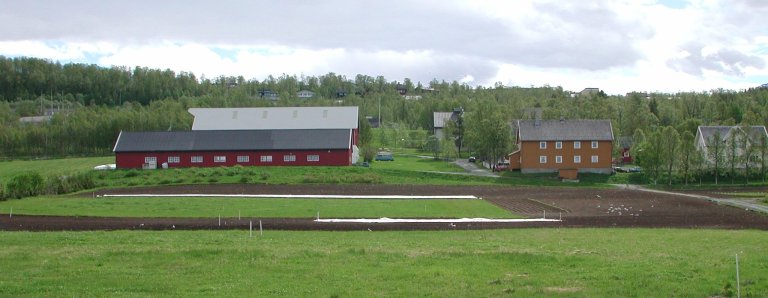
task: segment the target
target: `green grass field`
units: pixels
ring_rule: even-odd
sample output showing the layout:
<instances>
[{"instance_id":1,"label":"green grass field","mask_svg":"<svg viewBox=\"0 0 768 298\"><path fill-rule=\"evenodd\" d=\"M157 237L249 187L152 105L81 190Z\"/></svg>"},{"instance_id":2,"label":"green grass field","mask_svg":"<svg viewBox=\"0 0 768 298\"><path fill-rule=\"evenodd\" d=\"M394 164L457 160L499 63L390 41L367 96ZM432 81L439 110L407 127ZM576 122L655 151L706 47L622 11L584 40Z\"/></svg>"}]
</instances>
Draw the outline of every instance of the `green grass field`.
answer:
<instances>
[{"instance_id":1,"label":"green grass field","mask_svg":"<svg viewBox=\"0 0 768 298\"><path fill-rule=\"evenodd\" d=\"M736 296L734 256L739 253L742 297L768 297L768 257L765 253L768 233L757 231L650 229L541 229L425 232L305 232L265 231L263 236L248 237L248 231L0 232L0 296L15 297L127 296L316 297L405 297L424 296L447 297L698 297Z\"/></svg>"},{"instance_id":2,"label":"green grass field","mask_svg":"<svg viewBox=\"0 0 768 298\"><path fill-rule=\"evenodd\" d=\"M105 164L115 163L114 155L105 157L96 157L74 158L30 160L0 161L0 183L5 183L14 176L21 173L34 171L39 173L44 176L53 175L62 175L76 172L92 170L94 166Z\"/></svg>"},{"instance_id":3,"label":"green grass field","mask_svg":"<svg viewBox=\"0 0 768 298\"><path fill-rule=\"evenodd\" d=\"M190 197L177 198L169 197L157 198L137 197L133 198L123 197L94 198L56 197L36 197L0 202L0 213L7 214L13 208L13 214L118 217L236 217L259 217L263 218L274 217L309 218L317 217L318 211L323 218L453 218L474 217L497 218L521 218L483 200L447 199L413 200L355 199L278 199L244 198L212 198Z\"/></svg>"},{"instance_id":4,"label":"green grass field","mask_svg":"<svg viewBox=\"0 0 768 298\"><path fill-rule=\"evenodd\" d=\"M394 161L377 161L371 164L372 167L376 169L404 170L409 171L424 171L447 172L465 172L462 168L454 164L449 161L439 160L432 158L424 158L411 155L394 154Z\"/></svg>"}]
</instances>

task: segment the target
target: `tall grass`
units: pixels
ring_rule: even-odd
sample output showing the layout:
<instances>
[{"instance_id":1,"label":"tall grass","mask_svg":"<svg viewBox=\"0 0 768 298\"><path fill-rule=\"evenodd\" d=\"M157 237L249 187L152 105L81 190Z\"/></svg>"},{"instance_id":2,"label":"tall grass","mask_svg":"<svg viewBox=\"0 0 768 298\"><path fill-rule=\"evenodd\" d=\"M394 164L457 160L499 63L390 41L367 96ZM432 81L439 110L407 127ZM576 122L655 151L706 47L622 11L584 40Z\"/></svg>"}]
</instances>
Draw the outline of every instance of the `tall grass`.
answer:
<instances>
[{"instance_id":1,"label":"tall grass","mask_svg":"<svg viewBox=\"0 0 768 298\"><path fill-rule=\"evenodd\" d=\"M449 297L733 297L736 291L734 255L739 254L742 297L768 297L767 257L765 250L768 234L761 231L646 229L516 229L510 230L420 232L301 232L265 231L263 236L248 237L248 231L168 231L56 232L0 232L0 296L19 297L82 296L205 296L368 297L376 296L397 297L431 296Z\"/></svg>"}]
</instances>

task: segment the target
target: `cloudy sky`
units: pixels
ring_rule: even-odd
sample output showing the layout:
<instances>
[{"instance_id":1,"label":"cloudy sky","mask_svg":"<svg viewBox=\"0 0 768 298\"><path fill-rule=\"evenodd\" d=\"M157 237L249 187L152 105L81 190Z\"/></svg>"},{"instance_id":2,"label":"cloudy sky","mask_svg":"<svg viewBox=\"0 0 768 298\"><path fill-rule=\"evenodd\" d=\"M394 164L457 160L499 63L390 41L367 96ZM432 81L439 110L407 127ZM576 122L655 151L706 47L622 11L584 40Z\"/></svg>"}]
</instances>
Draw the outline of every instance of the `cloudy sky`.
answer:
<instances>
[{"instance_id":1,"label":"cloudy sky","mask_svg":"<svg viewBox=\"0 0 768 298\"><path fill-rule=\"evenodd\" d=\"M11 57L25 56L45 58L63 62L93 63L105 66L142 66L193 72L199 77L236 76L260 80L269 75L320 75L333 72L353 79L356 74L383 75L389 80L401 81L405 78L426 83L434 79L489 86L499 82L507 86L561 86L567 90L578 91L586 87L598 87L610 94L621 94L632 91L705 91L718 88L740 90L768 82L768 0L651 0L585 1L578 0L536 1L489 0L361 1L357 0L297 1L173 1L29 0L23 1L3 0L0 21L0 55Z\"/></svg>"}]
</instances>

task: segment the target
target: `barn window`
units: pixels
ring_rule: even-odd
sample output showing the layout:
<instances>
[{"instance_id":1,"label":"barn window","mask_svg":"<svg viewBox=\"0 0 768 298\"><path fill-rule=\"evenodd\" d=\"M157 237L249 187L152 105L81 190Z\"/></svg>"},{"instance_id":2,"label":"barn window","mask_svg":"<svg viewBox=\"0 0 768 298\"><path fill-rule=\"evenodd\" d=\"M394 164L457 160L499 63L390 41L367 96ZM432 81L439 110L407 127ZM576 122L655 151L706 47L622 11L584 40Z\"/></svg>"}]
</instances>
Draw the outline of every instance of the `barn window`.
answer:
<instances>
[{"instance_id":1,"label":"barn window","mask_svg":"<svg viewBox=\"0 0 768 298\"><path fill-rule=\"evenodd\" d=\"M245 163L249 162L249 156L245 155L247 156L237 156L237 162L240 163Z\"/></svg>"},{"instance_id":2,"label":"barn window","mask_svg":"<svg viewBox=\"0 0 768 298\"><path fill-rule=\"evenodd\" d=\"M226 162L226 156L214 156L214 162L219 163L221 163Z\"/></svg>"},{"instance_id":3,"label":"barn window","mask_svg":"<svg viewBox=\"0 0 768 298\"><path fill-rule=\"evenodd\" d=\"M545 149L547 148L546 143L545 141L541 141L539 144L539 148L541 149Z\"/></svg>"},{"instance_id":4,"label":"barn window","mask_svg":"<svg viewBox=\"0 0 768 298\"><path fill-rule=\"evenodd\" d=\"M272 162L272 156L270 155L263 155L265 156L260 156L260 161L263 162Z\"/></svg>"},{"instance_id":5,"label":"barn window","mask_svg":"<svg viewBox=\"0 0 768 298\"><path fill-rule=\"evenodd\" d=\"M547 157L545 156L540 156L540 158L539 159L541 164L546 164L547 162Z\"/></svg>"},{"instance_id":6,"label":"barn window","mask_svg":"<svg viewBox=\"0 0 768 298\"><path fill-rule=\"evenodd\" d=\"M149 164L156 164L157 162L157 158L153 156L149 156L151 157L145 157L144 163Z\"/></svg>"},{"instance_id":7,"label":"barn window","mask_svg":"<svg viewBox=\"0 0 768 298\"><path fill-rule=\"evenodd\" d=\"M556 158L555 162L559 164L562 163L562 156L556 156Z\"/></svg>"},{"instance_id":8,"label":"barn window","mask_svg":"<svg viewBox=\"0 0 768 298\"><path fill-rule=\"evenodd\" d=\"M291 154L292 155L284 155L284 162L295 162L296 160L296 156Z\"/></svg>"},{"instance_id":9,"label":"barn window","mask_svg":"<svg viewBox=\"0 0 768 298\"><path fill-rule=\"evenodd\" d=\"M555 148L558 149L562 149L562 141L557 141L555 144Z\"/></svg>"},{"instance_id":10,"label":"barn window","mask_svg":"<svg viewBox=\"0 0 768 298\"><path fill-rule=\"evenodd\" d=\"M180 157L178 156L169 156L167 162L170 163L179 163L180 161Z\"/></svg>"},{"instance_id":11,"label":"barn window","mask_svg":"<svg viewBox=\"0 0 768 298\"><path fill-rule=\"evenodd\" d=\"M591 155L591 162L594 163L598 163L598 157L597 155L593 155L592 157Z\"/></svg>"},{"instance_id":12,"label":"barn window","mask_svg":"<svg viewBox=\"0 0 768 298\"><path fill-rule=\"evenodd\" d=\"M575 155L577 156L574 156L573 162L577 164L580 163L581 159L579 155Z\"/></svg>"},{"instance_id":13,"label":"barn window","mask_svg":"<svg viewBox=\"0 0 768 298\"><path fill-rule=\"evenodd\" d=\"M319 155L308 155L307 157L307 161L312 162L318 162L320 160Z\"/></svg>"},{"instance_id":14,"label":"barn window","mask_svg":"<svg viewBox=\"0 0 768 298\"><path fill-rule=\"evenodd\" d=\"M202 163L203 161L203 156L192 156L191 158L191 162L194 163Z\"/></svg>"},{"instance_id":15,"label":"barn window","mask_svg":"<svg viewBox=\"0 0 768 298\"><path fill-rule=\"evenodd\" d=\"M592 141L591 144L591 148L596 149L594 148L598 148L598 141Z\"/></svg>"},{"instance_id":16,"label":"barn window","mask_svg":"<svg viewBox=\"0 0 768 298\"><path fill-rule=\"evenodd\" d=\"M581 147L580 141L574 141L574 149L580 149Z\"/></svg>"}]
</instances>

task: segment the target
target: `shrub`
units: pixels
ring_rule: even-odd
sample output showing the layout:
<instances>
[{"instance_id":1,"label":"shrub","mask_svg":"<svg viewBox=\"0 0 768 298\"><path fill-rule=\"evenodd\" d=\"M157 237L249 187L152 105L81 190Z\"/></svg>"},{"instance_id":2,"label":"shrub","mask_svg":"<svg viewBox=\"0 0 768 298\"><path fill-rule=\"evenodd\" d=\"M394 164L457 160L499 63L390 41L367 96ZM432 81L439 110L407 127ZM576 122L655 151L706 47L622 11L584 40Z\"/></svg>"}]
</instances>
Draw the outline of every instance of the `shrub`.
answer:
<instances>
[{"instance_id":1,"label":"shrub","mask_svg":"<svg viewBox=\"0 0 768 298\"><path fill-rule=\"evenodd\" d=\"M57 176L49 177L47 182L48 188L47 190L49 194L61 194L70 193L92 188L96 185L93 178L93 174L89 171L84 173L79 173L67 176Z\"/></svg>"},{"instance_id":2,"label":"shrub","mask_svg":"<svg viewBox=\"0 0 768 298\"><path fill-rule=\"evenodd\" d=\"M6 200L5 191L5 189L1 183L0 186L0 201L2 201Z\"/></svg>"},{"instance_id":3,"label":"shrub","mask_svg":"<svg viewBox=\"0 0 768 298\"><path fill-rule=\"evenodd\" d=\"M41 194L45 191L45 185L43 177L38 172L28 172L30 173L25 173L14 176L7 184L7 189L8 197L19 199L25 197L33 196Z\"/></svg>"},{"instance_id":4,"label":"shrub","mask_svg":"<svg viewBox=\"0 0 768 298\"><path fill-rule=\"evenodd\" d=\"M210 183L214 183L218 182L218 179L214 177L212 177L207 180Z\"/></svg>"},{"instance_id":5,"label":"shrub","mask_svg":"<svg viewBox=\"0 0 768 298\"><path fill-rule=\"evenodd\" d=\"M241 178L239 180L240 183L248 183L250 179L249 178L245 176L241 176Z\"/></svg>"}]
</instances>

